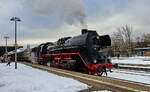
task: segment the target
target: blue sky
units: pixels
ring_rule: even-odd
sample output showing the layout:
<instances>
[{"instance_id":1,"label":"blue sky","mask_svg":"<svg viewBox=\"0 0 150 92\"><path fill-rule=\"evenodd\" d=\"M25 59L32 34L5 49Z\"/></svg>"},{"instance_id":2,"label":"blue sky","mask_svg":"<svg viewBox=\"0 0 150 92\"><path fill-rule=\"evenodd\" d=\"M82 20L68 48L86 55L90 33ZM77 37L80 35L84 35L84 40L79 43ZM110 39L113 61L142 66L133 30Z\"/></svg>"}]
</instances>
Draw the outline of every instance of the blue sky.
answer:
<instances>
[{"instance_id":1,"label":"blue sky","mask_svg":"<svg viewBox=\"0 0 150 92\"><path fill-rule=\"evenodd\" d=\"M88 26L89 29L97 30L97 31L100 35L107 34L111 35L113 32L117 31L117 28L126 24L132 25L133 29L133 37L139 36L143 33L150 33L150 17L149 19L150 13L150 0L60 0L6 0L0 0L0 35L1 37L0 41L0 45L4 45L4 41L3 37L4 35L8 35L10 37L9 41L9 45L12 45L14 42L14 23L10 22L10 18L14 16L20 17L19 18L23 21L19 23L18 24L18 42L20 45L33 44L37 44L49 41L56 41L58 38L68 36L72 36L79 35L80 33L80 29L82 28L82 24L79 19L83 19ZM77 14L80 13L82 14Z\"/></svg>"}]
</instances>

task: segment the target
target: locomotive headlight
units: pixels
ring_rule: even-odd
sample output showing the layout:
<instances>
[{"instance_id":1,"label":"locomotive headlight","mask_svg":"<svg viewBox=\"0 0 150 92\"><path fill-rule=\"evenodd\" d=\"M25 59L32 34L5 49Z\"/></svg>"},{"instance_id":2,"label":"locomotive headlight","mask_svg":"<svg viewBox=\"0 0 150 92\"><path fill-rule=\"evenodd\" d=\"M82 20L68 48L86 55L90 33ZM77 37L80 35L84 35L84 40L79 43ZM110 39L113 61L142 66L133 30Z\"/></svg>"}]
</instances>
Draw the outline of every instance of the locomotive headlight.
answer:
<instances>
[{"instance_id":1,"label":"locomotive headlight","mask_svg":"<svg viewBox=\"0 0 150 92\"><path fill-rule=\"evenodd\" d=\"M97 61L96 58L95 60L94 58L93 63L95 63L96 65Z\"/></svg>"},{"instance_id":2,"label":"locomotive headlight","mask_svg":"<svg viewBox=\"0 0 150 92\"><path fill-rule=\"evenodd\" d=\"M99 36L95 37L98 39L99 39Z\"/></svg>"}]
</instances>

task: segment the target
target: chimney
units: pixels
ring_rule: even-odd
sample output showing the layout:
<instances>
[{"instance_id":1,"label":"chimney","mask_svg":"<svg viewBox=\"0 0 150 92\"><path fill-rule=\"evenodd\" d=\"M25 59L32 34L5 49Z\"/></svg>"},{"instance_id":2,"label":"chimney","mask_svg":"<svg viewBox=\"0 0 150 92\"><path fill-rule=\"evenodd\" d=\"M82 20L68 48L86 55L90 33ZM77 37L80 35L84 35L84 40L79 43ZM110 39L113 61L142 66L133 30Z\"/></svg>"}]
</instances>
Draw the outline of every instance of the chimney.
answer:
<instances>
[{"instance_id":1,"label":"chimney","mask_svg":"<svg viewBox=\"0 0 150 92\"><path fill-rule=\"evenodd\" d=\"M84 34L88 32L88 29L82 29L81 32L82 30L82 34Z\"/></svg>"}]
</instances>

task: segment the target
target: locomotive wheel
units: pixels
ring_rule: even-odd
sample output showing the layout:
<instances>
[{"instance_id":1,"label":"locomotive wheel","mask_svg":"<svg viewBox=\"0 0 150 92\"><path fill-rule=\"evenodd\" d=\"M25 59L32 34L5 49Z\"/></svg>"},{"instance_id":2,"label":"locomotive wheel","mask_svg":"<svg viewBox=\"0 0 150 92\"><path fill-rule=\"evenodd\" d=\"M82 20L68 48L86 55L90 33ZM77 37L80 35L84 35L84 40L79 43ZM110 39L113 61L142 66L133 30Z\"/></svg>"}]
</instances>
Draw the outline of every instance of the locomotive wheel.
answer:
<instances>
[{"instance_id":1,"label":"locomotive wheel","mask_svg":"<svg viewBox=\"0 0 150 92\"><path fill-rule=\"evenodd\" d=\"M95 74L92 70L88 70L88 74L90 75L94 75Z\"/></svg>"},{"instance_id":2,"label":"locomotive wheel","mask_svg":"<svg viewBox=\"0 0 150 92\"><path fill-rule=\"evenodd\" d=\"M50 62L46 62L48 63L45 65L50 66Z\"/></svg>"},{"instance_id":3,"label":"locomotive wheel","mask_svg":"<svg viewBox=\"0 0 150 92\"><path fill-rule=\"evenodd\" d=\"M102 76L103 72L100 72L96 74L99 76Z\"/></svg>"},{"instance_id":4,"label":"locomotive wheel","mask_svg":"<svg viewBox=\"0 0 150 92\"><path fill-rule=\"evenodd\" d=\"M102 76L104 72L105 73L107 77L107 73L106 68L105 66L99 66L98 71L100 72L96 74L99 76Z\"/></svg>"},{"instance_id":5,"label":"locomotive wheel","mask_svg":"<svg viewBox=\"0 0 150 92\"><path fill-rule=\"evenodd\" d=\"M103 67L101 66L99 66L98 71L100 71L96 74L99 76L102 76L103 72Z\"/></svg>"},{"instance_id":6,"label":"locomotive wheel","mask_svg":"<svg viewBox=\"0 0 150 92\"><path fill-rule=\"evenodd\" d=\"M98 69L99 72L103 72L103 66L99 66Z\"/></svg>"},{"instance_id":7,"label":"locomotive wheel","mask_svg":"<svg viewBox=\"0 0 150 92\"><path fill-rule=\"evenodd\" d=\"M88 74L91 75L93 73L90 71L88 71Z\"/></svg>"}]
</instances>

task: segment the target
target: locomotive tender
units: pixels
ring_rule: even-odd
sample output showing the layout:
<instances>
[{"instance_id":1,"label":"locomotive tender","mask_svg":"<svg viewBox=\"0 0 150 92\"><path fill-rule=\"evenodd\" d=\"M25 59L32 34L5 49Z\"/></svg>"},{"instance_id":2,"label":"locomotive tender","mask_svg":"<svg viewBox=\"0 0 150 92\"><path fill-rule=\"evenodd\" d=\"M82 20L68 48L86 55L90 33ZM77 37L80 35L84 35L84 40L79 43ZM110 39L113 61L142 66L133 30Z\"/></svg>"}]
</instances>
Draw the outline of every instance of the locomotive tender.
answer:
<instances>
[{"instance_id":1,"label":"locomotive tender","mask_svg":"<svg viewBox=\"0 0 150 92\"><path fill-rule=\"evenodd\" d=\"M110 35L107 35L99 36L97 32L92 30L84 29L82 29L82 34L74 37L68 37L60 38L58 41L54 42L49 42L42 44L39 45L39 46L32 49L32 54L34 57L34 61L38 62L39 64L48 65L53 66L51 67L56 67L60 68L73 70L90 74L98 74L98 75L103 72L103 68L109 68L109 69L113 67L112 62L111 64L110 60L107 55L99 51L102 49L107 47L111 45L111 40L109 36Z\"/></svg>"}]
</instances>

